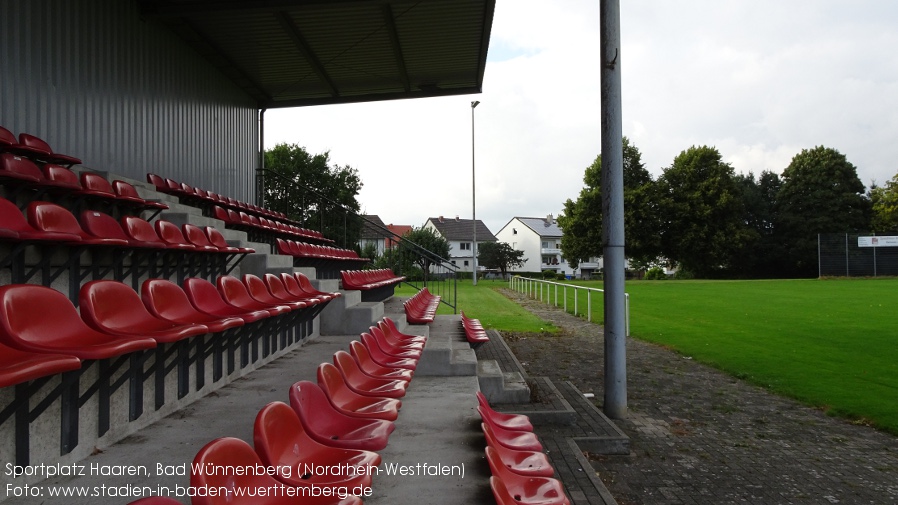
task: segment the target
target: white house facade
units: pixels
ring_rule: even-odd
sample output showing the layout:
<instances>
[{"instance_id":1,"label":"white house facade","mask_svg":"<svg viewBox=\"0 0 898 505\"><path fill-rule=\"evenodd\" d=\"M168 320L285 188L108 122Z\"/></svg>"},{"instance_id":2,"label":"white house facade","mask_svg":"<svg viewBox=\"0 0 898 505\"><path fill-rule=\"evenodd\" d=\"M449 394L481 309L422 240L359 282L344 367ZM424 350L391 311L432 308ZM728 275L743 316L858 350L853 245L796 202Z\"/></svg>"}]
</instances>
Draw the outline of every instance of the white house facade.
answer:
<instances>
[{"instance_id":1,"label":"white house facade","mask_svg":"<svg viewBox=\"0 0 898 505\"><path fill-rule=\"evenodd\" d=\"M561 240L564 233L550 213L546 218L514 217L495 235L500 242L507 242L513 249L525 252L523 257L527 260L522 267L515 270L521 272L539 272L547 270L551 270L573 278L581 276L581 272L571 266L563 256L561 249ZM580 269L586 276L601 268L601 262L598 258L593 261L580 264Z\"/></svg>"},{"instance_id":2,"label":"white house facade","mask_svg":"<svg viewBox=\"0 0 898 505\"><path fill-rule=\"evenodd\" d=\"M441 216L428 219L424 226L435 231L449 242L449 261L462 272L472 272L474 263L473 247L474 229L474 221L460 218L445 218ZM478 245L487 242L497 242L496 238L481 220L477 220L476 240ZM478 272L483 269L479 264Z\"/></svg>"}]
</instances>

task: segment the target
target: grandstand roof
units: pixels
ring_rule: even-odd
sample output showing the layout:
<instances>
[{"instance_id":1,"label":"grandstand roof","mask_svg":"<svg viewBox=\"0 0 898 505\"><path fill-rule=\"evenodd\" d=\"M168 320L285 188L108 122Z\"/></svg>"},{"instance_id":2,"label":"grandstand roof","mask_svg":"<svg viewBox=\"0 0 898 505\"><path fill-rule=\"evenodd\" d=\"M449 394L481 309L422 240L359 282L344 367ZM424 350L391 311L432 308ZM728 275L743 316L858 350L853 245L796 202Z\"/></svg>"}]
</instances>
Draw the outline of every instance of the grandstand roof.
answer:
<instances>
[{"instance_id":1,"label":"grandstand roof","mask_svg":"<svg viewBox=\"0 0 898 505\"><path fill-rule=\"evenodd\" d=\"M259 109L464 94L481 92L495 4L492 0L139 0L142 17L163 23L209 60L236 84L257 101Z\"/></svg>"}]
</instances>

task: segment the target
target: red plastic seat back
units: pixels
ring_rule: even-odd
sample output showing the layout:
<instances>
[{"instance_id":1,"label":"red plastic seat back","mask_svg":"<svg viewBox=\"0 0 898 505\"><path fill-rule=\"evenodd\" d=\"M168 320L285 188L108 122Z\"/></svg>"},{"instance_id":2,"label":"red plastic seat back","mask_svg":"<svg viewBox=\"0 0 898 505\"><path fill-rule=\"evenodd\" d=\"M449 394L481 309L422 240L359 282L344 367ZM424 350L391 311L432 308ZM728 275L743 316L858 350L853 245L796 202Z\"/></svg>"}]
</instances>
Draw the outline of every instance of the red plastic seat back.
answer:
<instances>
[{"instance_id":1,"label":"red plastic seat back","mask_svg":"<svg viewBox=\"0 0 898 505\"><path fill-rule=\"evenodd\" d=\"M76 190L82 188L78 175L69 169L60 165L54 164L45 164L42 169L45 178L58 186L64 186Z\"/></svg>"},{"instance_id":2,"label":"red plastic seat back","mask_svg":"<svg viewBox=\"0 0 898 505\"><path fill-rule=\"evenodd\" d=\"M98 174L89 172L83 172L80 178L83 189L86 190L107 195L110 197L114 197L115 193L112 186L108 180Z\"/></svg>"},{"instance_id":3,"label":"red plastic seat back","mask_svg":"<svg viewBox=\"0 0 898 505\"><path fill-rule=\"evenodd\" d=\"M18 144L17 140L12 132L5 128L0 125L0 146L12 146Z\"/></svg>"},{"instance_id":4,"label":"red plastic seat back","mask_svg":"<svg viewBox=\"0 0 898 505\"><path fill-rule=\"evenodd\" d=\"M257 276L250 274L244 274L243 281L250 295L255 299L263 303L270 304L280 304L285 302L283 300L279 300L271 294L271 293L263 280Z\"/></svg>"},{"instance_id":5,"label":"red plastic seat back","mask_svg":"<svg viewBox=\"0 0 898 505\"><path fill-rule=\"evenodd\" d=\"M19 231L36 232L36 230L27 223L25 217L16 205L7 199L0 197L0 228L18 232Z\"/></svg>"},{"instance_id":6,"label":"red plastic seat back","mask_svg":"<svg viewBox=\"0 0 898 505\"><path fill-rule=\"evenodd\" d=\"M107 280L90 281L82 287L79 296L82 317L89 325L98 330L116 334L131 334L135 328L143 326L151 327L157 326L160 321L149 313L137 293L128 286L120 282Z\"/></svg>"},{"instance_id":7,"label":"red plastic seat back","mask_svg":"<svg viewBox=\"0 0 898 505\"><path fill-rule=\"evenodd\" d=\"M153 184L157 191L167 192L167 186L164 178L156 174L148 173L147 176L147 182Z\"/></svg>"},{"instance_id":8,"label":"red plastic seat back","mask_svg":"<svg viewBox=\"0 0 898 505\"><path fill-rule=\"evenodd\" d=\"M270 293L276 298L283 300L288 300L295 301L299 298L288 292L284 284L280 278L273 274L265 274L264 281Z\"/></svg>"},{"instance_id":9,"label":"red plastic seat back","mask_svg":"<svg viewBox=\"0 0 898 505\"><path fill-rule=\"evenodd\" d=\"M78 328L84 327L84 323L70 300L60 292L48 287L29 284L0 286L0 334L4 335L0 338L11 344L17 339L51 346L56 342L71 344L64 337L70 336Z\"/></svg>"},{"instance_id":10,"label":"red plastic seat back","mask_svg":"<svg viewBox=\"0 0 898 505\"><path fill-rule=\"evenodd\" d=\"M144 200L139 194L134 186L124 181L120 180L115 180L112 184L115 194L121 198L124 198L136 200Z\"/></svg>"},{"instance_id":11,"label":"red plastic seat back","mask_svg":"<svg viewBox=\"0 0 898 505\"><path fill-rule=\"evenodd\" d=\"M35 163L26 158L9 153L2 153L0 156L0 175L2 175L31 182L38 182L44 179L44 175Z\"/></svg>"},{"instance_id":12,"label":"red plastic seat back","mask_svg":"<svg viewBox=\"0 0 898 505\"><path fill-rule=\"evenodd\" d=\"M224 300L233 305L240 307L255 307L260 303L251 297L246 285L237 278L230 276L220 276L217 281L218 290Z\"/></svg>"},{"instance_id":13,"label":"red plastic seat back","mask_svg":"<svg viewBox=\"0 0 898 505\"><path fill-rule=\"evenodd\" d=\"M33 135L25 133L20 133L19 138L19 144L43 151L49 154L53 152L49 144L42 139Z\"/></svg>"},{"instance_id":14,"label":"red plastic seat back","mask_svg":"<svg viewBox=\"0 0 898 505\"><path fill-rule=\"evenodd\" d=\"M62 233L80 236L84 233L74 215L66 209L58 205L47 202L35 201L30 203L27 209L28 222L32 226L40 231Z\"/></svg>"},{"instance_id":15,"label":"red plastic seat back","mask_svg":"<svg viewBox=\"0 0 898 505\"><path fill-rule=\"evenodd\" d=\"M90 234L102 238L110 238L128 241L129 237L124 231L119 223L111 216L101 212L90 210L86 210L81 213L80 220L82 228Z\"/></svg>"},{"instance_id":16,"label":"red plastic seat back","mask_svg":"<svg viewBox=\"0 0 898 505\"><path fill-rule=\"evenodd\" d=\"M219 249L211 244L208 239L202 228L191 224L184 224L182 228L184 233L184 235L188 242L202 249Z\"/></svg>"},{"instance_id":17,"label":"red plastic seat back","mask_svg":"<svg viewBox=\"0 0 898 505\"><path fill-rule=\"evenodd\" d=\"M131 239L143 242L164 244L158 235L152 224L141 218L133 216L126 216L121 219L122 227L124 231Z\"/></svg>"},{"instance_id":18,"label":"red plastic seat back","mask_svg":"<svg viewBox=\"0 0 898 505\"><path fill-rule=\"evenodd\" d=\"M157 220L155 223L155 229L161 240L170 246L190 246L191 244L187 241L182 232L180 227L168 221L162 220Z\"/></svg>"},{"instance_id":19,"label":"red plastic seat back","mask_svg":"<svg viewBox=\"0 0 898 505\"><path fill-rule=\"evenodd\" d=\"M216 286L207 280L199 278L189 278L184 281L183 286L184 291L191 304L199 310L206 312L215 313L222 309L226 309L233 308L225 302Z\"/></svg>"},{"instance_id":20,"label":"red plastic seat back","mask_svg":"<svg viewBox=\"0 0 898 505\"><path fill-rule=\"evenodd\" d=\"M197 315L197 311L190 302L185 292L176 284L165 279L148 279L141 285L141 299L151 314L169 320L189 320Z\"/></svg>"},{"instance_id":21,"label":"red plastic seat back","mask_svg":"<svg viewBox=\"0 0 898 505\"><path fill-rule=\"evenodd\" d=\"M281 486L277 480L263 472L248 472L242 475L238 472L193 472L194 468L220 467L229 468L253 468L257 465L261 467L262 463L258 456L251 446L241 439L226 437L213 440L200 449L195 458L191 467L190 485L196 489L214 489L223 497L213 497L203 496L199 493L191 499L193 505L220 505L226 503L230 505L247 505L300 503L297 498L281 495L283 499L272 499L262 500L253 493L246 493L246 490L268 489Z\"/></svg>"},{"instance_id":22,"label":"red plastic seat back","mask_svg":"<svg viewBox=\"0 0 898 505\"><path fill-rule=\"evenodd\" d=\"M221 232L217 229L213 227L205 227L204 230L209 242L211 245L220 249L226 249L230 248L226 240Z\"/></svg>"}]
</instances>

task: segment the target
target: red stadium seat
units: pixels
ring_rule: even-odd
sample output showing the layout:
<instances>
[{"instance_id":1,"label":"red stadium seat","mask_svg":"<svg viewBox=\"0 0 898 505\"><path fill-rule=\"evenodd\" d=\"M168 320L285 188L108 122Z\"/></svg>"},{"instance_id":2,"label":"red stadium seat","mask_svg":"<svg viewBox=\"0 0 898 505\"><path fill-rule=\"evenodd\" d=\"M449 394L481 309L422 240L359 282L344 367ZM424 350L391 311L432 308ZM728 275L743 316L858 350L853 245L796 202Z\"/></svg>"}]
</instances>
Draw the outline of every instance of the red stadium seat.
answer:
<instances>
[{"instance_id":1,"label":"red stadium seat","mask_svg":"<svg viewBox=\"0 0 898 505\"><path fill-rule=\"evenodd\" d=\"M368 333L362 333L360 336L362 343L368 351L374 361L383 366L389 367L406 369L414 371L416 368L418 360L411 358L398 357L390 355L384 352L378 344L374 337Z\"/></svg>"},{"instance_id":2,"label":"red stadium seat","mask_svg":"<svg viewBox=\"0 0 898 505\"><path fill-rule=\"evenodd\" d=\"M330 294L324 293L314 295L303 290L293 275L286 273L282 273L280 276L282 282L287 292L299 299L316 299L320 302L325 302L329 301L335 297Z\"/></svg>"},{"instance_id":3,"label":"red stadium seat","mask_svg":"<svg viewBox=\"0 0 898 505\"><path fill-rule=\"evenodd\" d=\"M61 353L52 353L24 351L9 346L0 342L0 388L4 388L9 386L68 371L75 370L81 367L81 360L75 356ZM4 327L3 332L7 331L5 324L0 323Z\"/></svg>"},{"instance_id":4,"label":"red stadium seat","mask_svg":"<svg viewBox=\"0 0 898 505\"><path fill-rule=\"evenodd\" d=\"M138 294L129 287L119 282L106 280L98 280L86 283L81 289L79 296L82 318L92 327L105 333L135 337L150 337L161 343L173 342L210 332L209 328L202 324L187 324L175 323L154 317L145 307Z\"/></svg>"},{"instance_id":5,"label":"red stadium seat","mask_svg":"<svg viewBox=\"0 0 898 505\"><path fill-rule=\"evenodd\" d=\"M323 363L318 367L317 374L318 385L324 392L333 407L344 414L354 417L393 421L397 419L401 401L397 399L362 395L349 388L343 376L337 368L327 363Z\"/></svg>"},{"instance_id":6,"label":"red stadium seat","mask_svg":"<svg viewBox=\"0 0 898 505\"><path fill-rule=\"evenodd\" d=\"M410 381L413 377L413 372L407 369L390 367L383 366L374 361L367 349L360 341L352 341L350 344L350 354L358 364L360 369L366 374L375 377L388 379Z\"/></svg>"},{"instance_id":7,"label":"red stadium seat","mask_svg":"<svg viewBox=\"0 0 898 505\"><path fill-rule=\"evenodd\" d=\"M185 324L196 323L205 325L213 332L222 332L226 330L244 325L245 321L238 317L231 317L215 316L198 311L190 302L186 294L180 286L165 279L146 279L141 288L141 297L149 312L156 317L175 323Z\"/></svg>"},{"instance_id":8,"label":"red stadium seat","mask_svg":"<svg viewBox=\"0 0 898 505\"><path fill-rule=\"evenodd\" d=\"M411 358L416 360L420 359L422 352L421 348L411 348L404 345L395 345L387 341L382 331L376 327L369 328L369 332L384 352L388 354L396 357Z\"/></svg>"},{"instance_id":9,"label":"red stadium seat","mask_svg":"<svg viewBox=\"0 0 898 505\"><path fill-rule=\"evenodd\" d=\"M195 225L189 224L184 224L182 228L184 236L188 242L193 245L199 250L210 252L221 252L219 248L211 244L203 229Z\"/></svg>"},{"instance_id":10,"label":"red stadium seat","mask_svg":"<svg viewBox=\"0 0 898 505\"><path fill-rule=\"evenodd\" d=\"M308 277L303 274L299 272L295 272L294 276L302 290L310 294L317 296L325 295L330 296L334 298L342 296L342 293L331 293L320 291L316 289L312 286L311 282Z\"/></svg>"},{"instance_id":11,"label":"red stadium seat","mask_svg":"<svg viewBox=\"0 0 898 505\"><path fill-rule=\"evenodd\" d=\"M39 150L46 153L38 156L38 159L51 163L55 163L68 166L83 163L80 159L70 156L53 152L49 144L40 138L26 133L19 133L19 144Z\"/></svg>"},{"instance_id":12,"label":"red stadium seat","mask_svg":"<svg viewBox=\"0 0 898 505\"><path fill-rule=\"evenodd\" d=\"M166 245L166 247L172 249L197 250L196 246L188 242L184 236L180 227L171 222L160 219L156 221L154 225L156 232L160 238Z\"/></svg>"},{"instance_id":13,"label":"red stadium seat","mask_svg":"<svg viewBox=\"0 0 898 505\"><path fill-rule=\"evenodd\" d=\"M85 210L81 212L80 220L81 228L94 237L101 238L114 239L120 241L123 246L130 244L130 238L123 230L119 222L109 215L101 212L90 210Z\"/></svg>"},{"instance_id":14,"label":"red stadium seat","mask_svg":"<svg viewBox=\"0 0 898 505\"><path fill-rule=\"evenodd\" d=\"M379 338L384 337L381 339L389 345L389 346L398 350L423 350L426 341L422 338L415 338L414 336L402 334L397 334L392 331L390 326L380 321L379 321L376 327L372 327L372 334L374 334L373 330L377 330L375 337Z\"/></svg>"},{"instance_id":15,"label":"red stadium seat","mask_svg":"<svg viewBox=\"0 0 898 505\"><path fill-rule=\"evenodd\" d=\"M80 191L82 188L78 175L73 172L69 169L60 165L54 164L47 164L42 167L43 174L46 180L43 184L50 184L62 189L67 189L73 191Z\"/></svg>"},{"instance_id":16,"label":"red stadium seat","mask_svg":"<svg viewBox=\"0 0 898 505\"><path fill-rule=\"evenodd\" d=\"M356 418L344 414L335 409L317 384L306 381L300 381L291 386L289 395L291 407L298 415L305 431L314 439L320 443L334 447L377 451L386 447L389 436L395 428L392 421Z\"/></svg>"},{"instance_id":17,"label":"red stadium seat","mask_svg":"<svg viewBox=\"0 0 898 505\"><path fill-rule=\"evenodd\" d=\"M536 451L542 451L543 447L534 433L522 431L510 431L494 425L485 419L481 425L484 433L488 433L488 437L493 439L500 444L507 448L515 450Z\"/></svg>"},{"instance_id":18,"label":"red stadium seat","mask_svg":"<svg viewBox=\"0 0 898 505\"><path fill-rule=\"evenodd\" d=\"M288 485L297 486L317 486L322 487L343 486L351 489L358 486L370 487L372 480L371 472L359 472L353 475L348 472L341 472L312 474L304 471L307 465L312 468L350 468L373 469L381 463L381 457L375 452L360 450L335 448L318 443L306 433L297 415L289 405L281 402L272 402L262 408L255 419L253 440L255 450L263 463L269 467L289 467L295 470L290 475L276 474L275 478Z\"/></svg>"},{"instance_id":19,"label":"red stadium seat","mask_svg":"<svg viewBox=\"0 0 898 505\"><path fill-rule=\"evenodd\" d=\"M89 328L79 316L75 307L65 295L49 287L26 284L0 286L0 340L7 345L25 351L71 355L83 360L90 359L102 359L156 347L156 341L144 336L123 338Z\"/></svg>"},{"instance_id":20,"label":"red stadium seat","mask_svg":"<svg viewBox=\"0 0 898 505\"><path fill-rule=\"evenodd\" d=\"M25 217L15 204L4 198L0 198L0 238L4 238L25 241L62 242L77 242L81 240L80 235L69 233L50 232L39 230L33 227L26 221Z\"/></svg>"},{"instance_id":21,"label":"red stadium seat","mask_svg":"<svg viewBox=\"0 0 898 505\"><path fill-rule=\"evenodd\" d=\"M292 301L282 300L272 295L265 283L262 279L257 276L250 274L243 275L243 281L246 286L248 292L253 299L263 304L275 306L276 305L283 305L288 306L292 310L302 309L308 306L307 302L299 301Z\"/></svg>"},{"instance_id":22,"label":"red stadium seat","mask_svg":"<svg viewBox=\"0 0 898 505\"><path fill-rule=\"evenodd\" d=\"M497 503L501 504L530 505L571 505L560 482L553 478L545 477L525 476L514 473L504 465L494 449L488 445L484 450L492 473L491 484L496 495ZM507 493L503 493L503 488ZM512 500L508 501L509 496Z\"/></svg>"},{"instance_id":23,"label":"red stadium seat","mask_svg":"<svg viewBox=\"0 0 898 505\"><path fill-rule=\"evenodd\" d=\"M123 230L128 237L132 245L147 248L166 248L167 244L163 242L157 233L152 224L141 218L133 216L126 216L121 218L121 223Z\"/></svg>"},{"instance_id":24,"label":"red stadium seat","mask_svg":"<svg viewBox=\"0 0 898 505\"><path fill-rule=\"evenodd\" d=\"M533 431L533 427L527 415L518 414L510 414L498 412L492 409L485 396L481 391L477 391L476 396L482 410L479 410L481 417L489 416L493 424L512 431Z\"/></svg>"},{"instance_id":25,"label":"red stadium seat","mask_svg":"<svg viewBox=\"0 0 898 505\"><path fill-rule=\"evenodd\" d=\"M112 246L121 246L129 244L127 240L95 237L87 233L82 229L74 215L66 209L58 205L47 202L34 201L29 204L27 211L28 221L32 226L42 232L66 234L70 236L77 236L78 240L71 241L83 244L101 246L105 245Z\"/></svg>"},{"instance_id":26,"label":"red stadium seat","mask_svg":"<svg viewBox=\"0 0 898 505\"><path fill-rule=\"evenodd\" d=\"M245 284L235 277L229 276L220 276L217 281L217 287L222 299L229 304L247 312L251 312L261 310L266 310L273 316L287 313L292 310L288 305L282 304L273 305L260 302L251 296Z\"/></svg>"},{"instance_id":27,"label":"red stadium seat","mask_svg":"<svg viewBox=\"0 0 898 505\"><path fill-rule=\"evenodd\" d=\"M204 231L210 243L221 251L231 253L254 253L255 249L251 248L237 247L229 246L226 241L221 231L213 227L205 227Z\"/></svg>"},{"instance_id":28,"label":"red stadium seat","mask_svg":"<svg viewBox=\"0 0 898 505\"><path fill-rule=\"evenodd\" d=\"M0 152L8 152L14 154L22 155L31 158L35 158L42 155L44 155L48 152L43 150L21 145L18 140L12 132L3 127L0 127Z\"/></svg>"},{"instance_id":29,"label":"red stadium seat","mask_svg":"<svg viewBox=\"0 0 898 505\"><path fill-rule=\"evenodd\" d=\"M167 204L160 202L146 200L139 195L135 187L129 183L119 180L115 180L113 183L113 189L119 200L131 203L133 205L139 206L146 209L159 210L164 210L170 208Z\"/></svg>"},{"instance_id":30,"label":"red stadium seat","mask_svg":"<svg viewBox=\"0 0 898 505\"><path fill-rule=\"evenodd\" d=\"M392 334L393 339L403 341L422 342L422 343L426 342L427 338L422 336L407 334L399 331L394 321L390 317L384 317L380 322L379 320L378 325L385 334Z\"/></svg>"},{"instance_id":31,"label":"red stadium seat","mask_svg":"<svg viewBox=\"0 0 898 505\"><path fill-rule=\"evenodd\" d=\"M83 188L80 193L83 195L98 197L116 201L117 197L112 186L107 179L95 173L89 172L82 172L80 176L81 184Z\"/></svg>"},{"instance_id":32,"label":"red stadium seat","mask_svg":"<svg viewBox=\"0 0 898 505\"><path fill-rule=\"evenodd\" d=\"M550 477L554 475L554 470L545 453L536 451L518 450L509 449L501 444L492 437L492 432L484 432L487 444L495 450L501 461L511 471L520 475L531 476Z\"/></svg>"},{"instance_id":33,"label":"red stadium seat","mask_svg":"<svg viewBox=\"0 0 898 505\"><path fill-rule=\"evenodd\" d=\"M264 282L271 295L278 300L282 300L286 302L301 302L308 306L313 306L321 303L320 299L308 296L299 296L293 294L287 290L281 278L273 274L265 274Z\"/></svg>"},{"instance_id":34,"label":"red stadium seat","mask_svg":"<svg viewBox=\"0 0 898 505\"><path fill-rule=\"evenodd\" d=\"M273 316L268 310L244 310L227 303L222 297L215 285L203 279L197 278L189 278L184 281L183 287L186 295L190 302L197 310L214 316L225 317L239 317L247 323L255 322Z\"/></svg>"},{"instance_id":35,"label":"red stadium seat","mask_svg":"<svg viewBox=\"0 0 898 505\"><path fill-rule=\"evenodd\" d=\"M358 364L346 351L337 351L334 356L334 364L342 375L347 386L356 393L367 396L394 398L400 398L405 396L409 381L375 378L367 375L360 369ZM321 366L326 367L332 366L324 362Z\"/></svg>"},{"instance_id":36,"label":"red stadium seat","mask_svg":"<svg viewBox=\"0 0 898 505\"><path fill-rule=\"evenodd\" d=\"M35 163L26 157L10 153L2 153L0 156L0 182L4 182L23 184L38 184L45 179L44 175Z\"/></svg>"},{"instance_id":37,"label":"red stadium seat","mask_svg":"<svg viewBox=\"0 0 898 505\"><path fill-rule=\"evenodd\" d=\"M342 499L330 496L291 496L285 493L274 493L269 490L282 487L281 483L273 477L263 472L197 472L193 469L220 466L226 468L250 468L263 465L259 457L250 445L240 439L227 437L213 440L200 449L195 458L191 467L190 485L195 489L215 489L217 493L198 493L190 499L193 505L362 505L362 500L357 497L349 497Z\"/></svg>"}]
</instances>

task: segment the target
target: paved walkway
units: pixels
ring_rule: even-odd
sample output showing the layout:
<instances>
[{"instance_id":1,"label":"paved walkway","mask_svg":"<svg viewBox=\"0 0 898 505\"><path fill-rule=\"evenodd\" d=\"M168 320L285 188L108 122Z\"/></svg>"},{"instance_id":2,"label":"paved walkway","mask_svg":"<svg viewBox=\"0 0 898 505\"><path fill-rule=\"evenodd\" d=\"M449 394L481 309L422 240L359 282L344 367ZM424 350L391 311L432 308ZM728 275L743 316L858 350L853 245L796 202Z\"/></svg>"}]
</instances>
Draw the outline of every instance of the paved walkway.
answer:
<instances>
[{"instance_id":1,"label":"paved walkway","mask_svg":"<svg viewBox=\"0 0 898 505\"><path fill-rule=\"evenodd\" d=\"M617 423L631 438L631 456L593 457L592 465L620 505L641 504L881 504L898 503L898 437L827 416L820 411L770 393L661 347L630 339L627 345L629 418ZM530 311L564 329L559 336L505 335L511 348L530 376L548 376L556 383L570 381L582 392L594 392L597 405L602 402L602 329L543 303L506 291ZM881 401L898 401L898 394Z\"/></svg>"}]
</instances>

